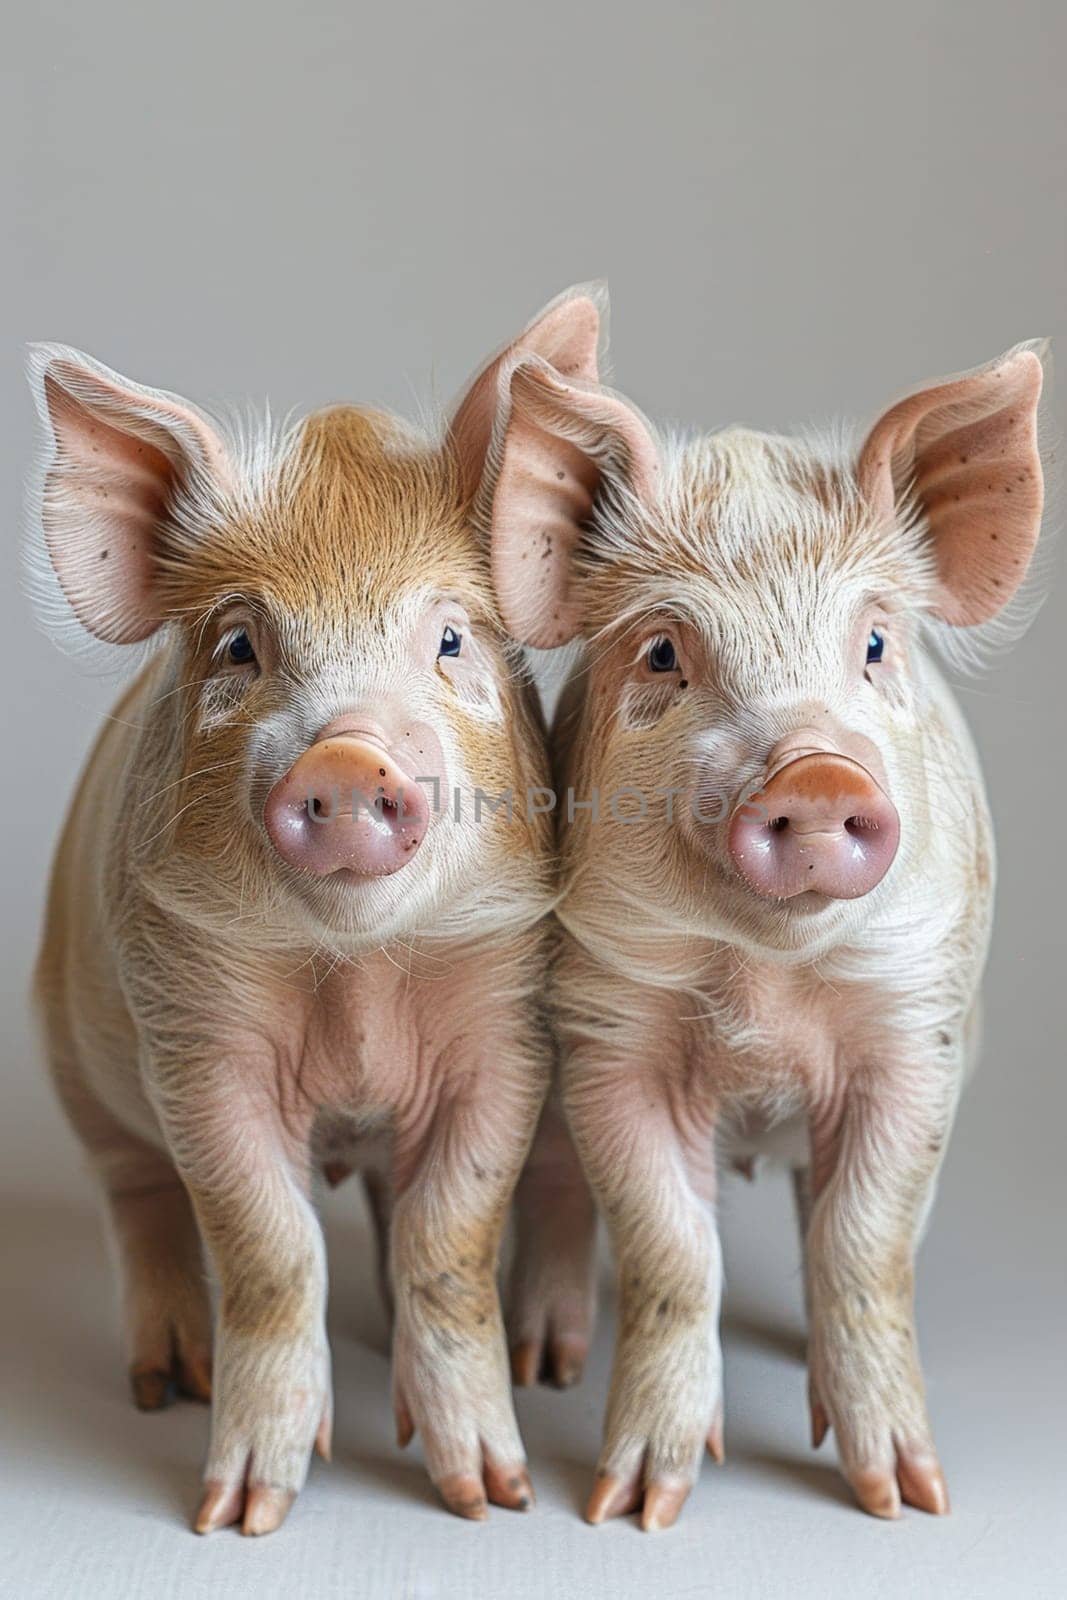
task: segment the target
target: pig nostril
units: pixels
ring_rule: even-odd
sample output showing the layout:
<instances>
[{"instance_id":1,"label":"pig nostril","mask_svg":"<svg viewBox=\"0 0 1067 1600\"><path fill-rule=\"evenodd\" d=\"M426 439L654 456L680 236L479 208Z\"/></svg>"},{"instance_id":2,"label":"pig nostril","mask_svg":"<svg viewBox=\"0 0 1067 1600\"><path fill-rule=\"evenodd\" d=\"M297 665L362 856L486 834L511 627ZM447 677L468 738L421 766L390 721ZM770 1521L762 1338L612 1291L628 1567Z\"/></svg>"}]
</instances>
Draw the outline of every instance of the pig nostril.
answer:
<instances>
[{"instance_id":1,"label":"pig nostril","mask_svg":"<svg viewBox=\"0 0 1067 1600\"><path fill-rule=\"evenodd\" d=\"M789 819L785 816L781 816L771 820L768 825L772 832L782 832L789 827Z\"/></svg>"},{"instance_id":2,"label":"pig nostril","mask_svg":"<svg viewBox=\"0 0 1067 1600\"><path fill-rule=\"evenodd\" d=\"M308 808L311 815L321 818L326 814L325 808L321 800L316 797L309 797L308 804Z\"/></svg>"},{"instance_id":3,"label":"pig nostril","mask_svg":"<svg viewBox=\"0 0 1067 1600\"><path fill-rule=\"evenodd\" d=\"M845 831L853 838L877 830L877 824L871 820L857 815L847 818L844 824Z\"/></svg>"}]
</instances>

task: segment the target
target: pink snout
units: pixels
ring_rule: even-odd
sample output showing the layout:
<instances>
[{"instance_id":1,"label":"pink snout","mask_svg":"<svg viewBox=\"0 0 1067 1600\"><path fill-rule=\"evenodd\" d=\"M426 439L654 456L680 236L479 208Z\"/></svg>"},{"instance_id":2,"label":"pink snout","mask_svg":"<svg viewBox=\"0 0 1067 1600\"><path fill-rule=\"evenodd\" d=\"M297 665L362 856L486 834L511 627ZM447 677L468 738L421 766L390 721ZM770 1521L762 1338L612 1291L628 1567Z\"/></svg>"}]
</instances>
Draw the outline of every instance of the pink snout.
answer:
<instances>
[{"instance_id":1,"label":"pink snout","mask_svg":"<svg viewBox=\"0 0 1067 1600\"><path fill-rule=\"evenodd\" d=\"M429 804L422 787L411 781L381 749L357 736L340 734L313 743L269 793L264 812L265 827L276 850L287 863L320 878L343 871L364 877L378 877L393 874L413 858L429 826Z\"/></svg>"},{"instance_id":2,"label":"pink snout","mask_svg":"<svg viewBox=\"0 0 1067 1600\"><path fill-rule=\"evenodd\" d=\"M870 892L885 876L897 852L900 829L897 811L867 768L838 754L818 752L788 760L757 793L739 807L729 824L728 847L737 869L756 894L784 900L809 891L840 899L858 898Z\"/></svg>"}]
</instances>

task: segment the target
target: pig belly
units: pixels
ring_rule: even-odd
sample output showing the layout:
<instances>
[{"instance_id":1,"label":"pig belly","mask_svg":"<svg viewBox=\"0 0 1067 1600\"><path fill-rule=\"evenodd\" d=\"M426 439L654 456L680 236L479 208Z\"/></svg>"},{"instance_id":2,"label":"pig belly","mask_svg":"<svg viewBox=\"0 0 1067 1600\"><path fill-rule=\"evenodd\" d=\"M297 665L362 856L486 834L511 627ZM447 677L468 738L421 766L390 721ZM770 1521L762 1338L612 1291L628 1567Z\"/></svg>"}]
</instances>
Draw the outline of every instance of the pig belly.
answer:
<instances>
[{"instance_id":1,"label":"pig belly","mask_svg":"<svg viewBox=\"0 0 1067 1600\"><path fill-rule=\"evenodd\" d=\"M114 826L122 821L119 805L129 747L128 725L136 722L153 690L159 667L153 662L119 702L93 748L71 806L55 856L35 989L54 1078L68 1108L83 1101L98 1104L122 1127L154 1147L165 1148L162 1132L140 1077L137 1033L123 994L107 911L114 898Z\"/></svg>"}]
</instances>

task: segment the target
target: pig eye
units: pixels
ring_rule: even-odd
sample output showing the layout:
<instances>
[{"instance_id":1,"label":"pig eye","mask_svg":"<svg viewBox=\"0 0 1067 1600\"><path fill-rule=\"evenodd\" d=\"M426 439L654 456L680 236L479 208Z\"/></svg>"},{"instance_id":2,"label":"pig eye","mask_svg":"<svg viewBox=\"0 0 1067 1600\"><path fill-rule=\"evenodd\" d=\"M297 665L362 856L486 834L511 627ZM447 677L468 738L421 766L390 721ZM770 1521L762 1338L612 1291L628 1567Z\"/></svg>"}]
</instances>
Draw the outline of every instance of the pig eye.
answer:
<instances>
[{"instance_id":1,"label":"pig eye","mask_svg":"<svg viewBox=\"0 0 1067 1600\"><path fill-rule=\"evenodd\" d=\"M677 660L675 647L669 638L664 637L655 641L649 649L646 658L649 669L654 673L668 673L677 669Z\"/></svg>"},{"instance_id":2,"label":"pig eye","mask_svg":"<svg viewBox=\"0 0 1067 1600\"><path fill-rule=\"evenodd\" d=\"M439 647L439 657L455 657L460 654L462 642L462 636L450 626L446 626L443 631Z\"/></svg>"},{"instance_id":3,"label":"pig eye","mask_svg":"<svg viewBox=\"0 0 1067 1600\"><path fill-rule=\"evenodd\" d=\"M868 665L881 662L884 652L884 639L881 633L876 629L872 629L867 644L866 661Z\"/></svg>"},{"instance_id":4,"label":"pig eye","mask_svg":"<svg viewBox=\"0 0 1067 1600\"><path fill-rule=\"evenodd\" d=\"M245 630L240 630L231 639L227 647L227 658L232 664L243 665L252 663L256 660L254 648Z\"/></svg>"}]
</instances>

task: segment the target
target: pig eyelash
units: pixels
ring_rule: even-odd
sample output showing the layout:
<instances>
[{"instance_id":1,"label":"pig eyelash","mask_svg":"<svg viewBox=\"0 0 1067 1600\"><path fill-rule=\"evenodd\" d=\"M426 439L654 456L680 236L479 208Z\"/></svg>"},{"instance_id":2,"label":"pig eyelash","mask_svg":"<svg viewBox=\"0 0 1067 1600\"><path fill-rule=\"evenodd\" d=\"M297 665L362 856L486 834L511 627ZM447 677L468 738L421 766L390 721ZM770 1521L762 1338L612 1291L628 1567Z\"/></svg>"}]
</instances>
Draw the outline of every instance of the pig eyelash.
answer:
<instances>
[{"instance_id":1,"label":"pig eyelash","mask_svg":"<svg viewBox=\"0 0 1067 1600\"><path fill-rule=\"evenodd\" d=\"M258 656L247 627L236 624L223 633L212 654L213 666L227 668L258 667Z\"/></svg>"},{"instance_id":2,"label":"pig eyelash","mask_svg":"<svg viewBox=\"0 0 1067 1600\"><path fill-rule=\"evenodd\" d=\"M671 639L664 635L651 642L646 651L645 659L650 671L659 674L669 674L678 670L679 664L675 647Z\"/></svg>"},{"instance_id":3,"label":"pig eyelash","mask_svg":"<svg viewBox=\"0 0 1067 1600\"><path fill-rule=\"evenodd\" d=\"M650 652L658 646L669 645L672 649L677 650L672 637L666 630L653 634L645 634L630 661L631 668L647 663Z\"/></svg>"}]
</instances>

